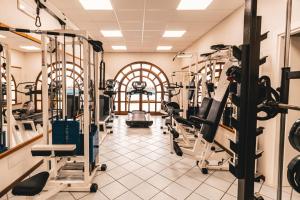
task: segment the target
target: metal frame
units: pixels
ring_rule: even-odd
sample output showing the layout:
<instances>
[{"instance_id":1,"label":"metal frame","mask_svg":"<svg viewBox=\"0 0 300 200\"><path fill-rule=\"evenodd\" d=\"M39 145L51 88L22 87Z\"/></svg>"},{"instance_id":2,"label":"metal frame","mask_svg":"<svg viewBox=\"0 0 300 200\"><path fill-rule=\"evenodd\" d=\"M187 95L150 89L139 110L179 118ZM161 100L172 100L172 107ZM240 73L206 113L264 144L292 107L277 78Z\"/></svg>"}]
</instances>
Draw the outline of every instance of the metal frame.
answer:
<instances>
[{"instance_id":1,"label":"metal frame","mask_svg":"<svg viewBox=\"0 0 300 200\"><path fill-rule=\"evenodd\" d=\"M258 132L257 131L257 105L256 105L258 94L257 86L259 75L259 66L264 63L260 58L260 44L267 36L267 34L261 35L261 17L257 15L257 0L245 0L244 25L244 35L243 44L241 47L241 77L242 77L239 89L236 96L239 105L237 111L237 118L235 122L236 135L236 139L235 143L231 141L230 146L235 155L229 169L238 179L238 200L246 200L255 199L254 189L254 185L256 170L256 161L259 156L257 153L256 144Z\"/></svg>"},{"instance_id":2,"label":"metal frame","mask_svg":"<svg viewBox=\"0 0 300 200\"><path fill-rule=\"evenodd\" d=\"M84 145L84 155L71 158L74 160L84 163L83 178L82 180L52 180L48 181L46 188L53 192L66 191L90 191L91 182L93 179L98 169L99 163L99 159L97 155L96 166L97 166L94 170L90 172L89 159L89 138L91 118L90 110L89 103L90 105L89 86L89 74L91 63L90 61L91 57L89 51L91 47L87 40L83 40L83 80L84 104L83 123ZM47 77L42 79L42 83L43 117L43 138L45 144L52 144L51 137L49 137L48 131L50 127L48 115L49 115L48 110L49 108L48 103L48 65L47 63L48 59L47 53L46 34L42 34L42 77ZM67 161L64 157L62 160L55 157L50 159L52 161L52 169L48 168L52 175L57 174L55 165L61 166ZM95 96L96 100L95 109L99 109L99 91L97 85L98 84L94 84ZM97 67L96 67L92 78L96 81L100 80L98 76L99 75ZM95 111L95 123L98 127L99 112ZM99 55L95 53L94 58L96 63L100 62L99 61ZM84 33L83 37L88 37L87 33ZM63 78L66 74L62 74ZM59 190L55 190L55 188L59 188ZM94 65L98 67L98 64ZM64 184L67 187L63 187ZM45 158L46 160L49 158Z\"/></svg>"}]
</instances>

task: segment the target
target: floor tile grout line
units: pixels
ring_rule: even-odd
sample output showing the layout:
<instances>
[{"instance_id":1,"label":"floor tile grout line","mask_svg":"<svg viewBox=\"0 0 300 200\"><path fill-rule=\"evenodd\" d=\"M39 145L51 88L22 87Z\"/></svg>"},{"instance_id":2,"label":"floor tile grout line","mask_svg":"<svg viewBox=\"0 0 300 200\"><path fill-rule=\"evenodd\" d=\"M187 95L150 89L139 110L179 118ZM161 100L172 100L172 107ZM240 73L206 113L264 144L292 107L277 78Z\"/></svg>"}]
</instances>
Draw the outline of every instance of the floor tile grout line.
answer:
<instances>
[{"instance_id":1,"label":"floor tile grout line","mask_svg":"<svg viewBox=\"0 0 300 200\"><path fill-rule=\"evenodd\" d=\"M156 188L155 186L148 182L147 181L158 174L171 181L168 185L162 189L159 189L160 192L159 193L161 192L171 184L174 183L179 184L175 182L185 175L195 167L195 166L191 168L181 175L176 178L175 180L171 180L163 175L157 172L152 170L152 169L147 167L148 165L149 164L143 165L139 169L143 167L145 167L150 170L154 172L155 174L142 182L145 183L145 182ZM167 154L163 154L159 153L157 154L161 155L160 158L153 160L153 159L141 154L140 153L141 156L139 157L145 157L152 160L153 161L163 165L163 164L158 161L157 160L163 157L170 158ZM202 181L198 187L194 190L192 192L189 196L194 193L194 191L198 189L205 181L214 174L214 172L211 174ZM152 145L158 147L157 149L153 150L147 148L152 154L152 152L157 153L156 151L163 147L159 146L159 147L153 144L156 142L149 143L147 142L149 145ZM165 167L162 171L168 168L169 168L182 160L183 159L180 159L170 165L165 166ZM144 148L142 147L131 151L125 154L128 154L132 152L138 153L137 151L140 149ZM124 153L121 153L117 152L117 149L115 149L111 151L114 151L120 154L118 157L123 156L125 156L126 157ZM131 161L135 162L135 159L137 159L137 158L133 159L129 158L131 160L123 164L120 164L122 165L126 164ZM132 174L136 176L133 172L129 172L129 174L124 175L126 176ZM119 180L123 177L118 178L120 179L113 179L120 183L122 185L124 185L117 180ZM233 182L224 194L225 194L234 182ZM116 158L118 158L116 157L112 159L109 161L113 162L112 160ZM129 191L138 186L136 186L131 189L127 191ZM146 142L146 141L145 140L141 140L142 142ZM180 184L179 185L181 186L187 189L188 189ZM157 195L158 195L158 193L152 197L153 198ZM132 144L136 144L139 142L135 142ZM115 163L119 166L121 166L119 164ZM164 192L167 195L171 197L170 195L169 195ZM214 189L217 189L221 191L221 190L217 188ZM218 178L220 177L215 177Z\"/></svg>"},{"instance_id":2,"label":"floor tile grout line","mask_svg":"<svg viewBox=\"0 0 300 200\"><path fill-rule=\"evenodd\" d=\"M228 188L221 198L221 199L227 194L231 196L233 195L228 194L228 192L232 186L233 184L234 186L234 182L238 179L235 178L235 179Z\"/></svg>"},{"instance_id":3,"label":"floor tile grout line","mask_svg":"<svg viewBox=\"0 0 300 200\"><path fill-rule=\"evenodd\" d=\"M190 195L185 198L186 199L194 193L207 179L211 176L212 176L212 175L214 172L211 174L207 177L205 177L207 178L203 180L198 187L195 188ZM201 196L202 198L203 196L197 193L195 193ZM197 165L193 167L199 167ZM208 199L206 197L203 198ZM200 172L200 167L199 170Z\"/></svg>"}]
</instances>

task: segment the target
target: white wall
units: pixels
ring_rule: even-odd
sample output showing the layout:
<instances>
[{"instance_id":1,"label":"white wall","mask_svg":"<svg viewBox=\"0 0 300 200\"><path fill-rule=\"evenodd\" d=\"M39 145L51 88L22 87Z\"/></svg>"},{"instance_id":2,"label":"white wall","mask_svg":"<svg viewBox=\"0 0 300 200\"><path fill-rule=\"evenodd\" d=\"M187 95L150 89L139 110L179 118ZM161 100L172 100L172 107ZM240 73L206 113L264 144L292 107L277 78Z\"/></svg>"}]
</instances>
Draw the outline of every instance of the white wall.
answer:
<instances>
[{"instance_id":1,"label":"white wall","mask_svg":"<svg viewBox=\"0 0 300 200\"><path fill-rule=\"evenodd\" d=\"M279 60L280 46L278 42L278 36L284 32L285 22L285 1L279 0L260 0L258 4L258 11L259 15L262 15L262 32L270 31L268 39L262 43L261 54L268 56L268 61L262 68L262 74L266 74L270 76L274 87L279 87L280 69L281 68ZM233 13L193 44L185 51L190 52L198 52L198 54L206 52L212 44L217 44L221 43L233 45L240 45L243 40L243 29L244 9L242 6ZM276 184L277 169L276 170L277 163L278 147L279 123L278 116L277 118L260 124L266 128L263 135L260 138L259 144L264 151L263 157L259 161L259 171L263 173L266 177L267 184L274 185ZM294 10L292 28L300 27L300 13L295 9L300 7L300 1L294 1L293 10ZM291 153L288 151L285 161L285 170ZM181 66L185 66L189 63L182 62Z\"/></svg>"}]
</instances>

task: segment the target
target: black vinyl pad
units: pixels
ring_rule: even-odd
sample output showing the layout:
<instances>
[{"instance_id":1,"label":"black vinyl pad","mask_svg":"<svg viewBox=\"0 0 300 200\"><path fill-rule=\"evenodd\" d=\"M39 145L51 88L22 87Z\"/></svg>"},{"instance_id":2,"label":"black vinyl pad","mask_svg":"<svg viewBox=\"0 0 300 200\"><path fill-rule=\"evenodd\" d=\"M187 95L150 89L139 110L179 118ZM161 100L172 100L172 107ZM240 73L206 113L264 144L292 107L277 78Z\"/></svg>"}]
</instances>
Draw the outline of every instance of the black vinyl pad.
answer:
<instances>
[{"instance_id":1,"label":"black vinyl pad","mask_svg":"<svg viewBox=\"0 0 300 200\"><path fill-rule=\"evenodd\" d=\"M49 173L47 172L41 172L29 178L24 180L16 185L12 190L12 194L18 196L34 196L38 194L42 191L46 184L49 177Z\"/></svg>"}]
</instances>

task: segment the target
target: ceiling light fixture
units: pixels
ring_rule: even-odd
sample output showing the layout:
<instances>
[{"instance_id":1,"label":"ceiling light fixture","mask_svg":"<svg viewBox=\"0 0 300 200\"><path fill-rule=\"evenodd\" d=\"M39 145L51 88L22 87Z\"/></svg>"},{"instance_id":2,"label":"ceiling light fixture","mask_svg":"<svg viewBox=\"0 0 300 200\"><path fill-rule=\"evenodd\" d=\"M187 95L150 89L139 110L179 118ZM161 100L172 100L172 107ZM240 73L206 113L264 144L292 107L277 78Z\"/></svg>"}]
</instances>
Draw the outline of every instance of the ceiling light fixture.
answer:
<instances>
[{"instance_id":1,"label":"ceiling light fixture","mask_svg":"<svg viewBox=\"0 0 300 200\"><path fill-rule=\"evenodd\" d=\"M113 48L111 49L116 50L127 50L127 47L122 45L115 45L111 47Z\"/></svg>"},{"instance_id":2,"label":"ceiling light fixture","mask_svg":"<svg viewBox=\"0 0 300 200\"><path fill-rule=\"evenodd\" d=\"M111 10L113 9L110 0L79 0L79 1L84 9L87 10Z\"/></svg>"},{"instance_id":3,"label":"ceiling light fixture","mask_svg":"<svg viewBox=\"0 0 300 200\"><path fill-rule=\"evenodd\" d=\"M172 46L157 46L157 50L160 51L167 51L172 49Z\"/></svg>"},{"instance_id":4,"label":"ceiling light fixture","mask_svg":"<svg viewBox=\"0 0 300 200\"><path fill-rule=\"evenodd\" d=\"M163 37L169 37L172 38L181 37L187 32L185 30L181 30L179 31L165 31L163 35Z\"/></svg>"},{"instance_id":5,"label":"ceiling light fixture","mask_svg":"<svg viewBox=\"0 0 300 200\"><path fill-rule=\"evenodd\" d=\"M2 35L0 35L1 40L2 39L6 38L6 36Z\"/></svg>"},{"instance_id":6,"label":"ceiling light fixture","mask_svg":"<svg viewBox=\"0 0 300 200\"><path fill-rule=\"evenodd\" d=\"M41 49L35 46L20 46L20 48L31 51L37 51Z\"/></svg>"},{"instance_id":7,"label":"ceiling light fixture","mask_svg":"<svg viewBox=\"0 0 300 200\"><path fill-rule=\"evenodd\" d=\"M203 10L207 9L207 7L211 4L213 0L181 0L177 8L177 10Z\"/></svg>"},{"instance_id":8,"label":"ceiling light fixture","mask_svg":"<svg viewBox=\"0 0 300 200\"><path fill-rule=\"evenodd\" d=\"M102 35L105 37L122 37L123 35L121 31L117 30L101 30Z\"/></svg>"}]
</instances>

